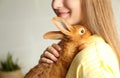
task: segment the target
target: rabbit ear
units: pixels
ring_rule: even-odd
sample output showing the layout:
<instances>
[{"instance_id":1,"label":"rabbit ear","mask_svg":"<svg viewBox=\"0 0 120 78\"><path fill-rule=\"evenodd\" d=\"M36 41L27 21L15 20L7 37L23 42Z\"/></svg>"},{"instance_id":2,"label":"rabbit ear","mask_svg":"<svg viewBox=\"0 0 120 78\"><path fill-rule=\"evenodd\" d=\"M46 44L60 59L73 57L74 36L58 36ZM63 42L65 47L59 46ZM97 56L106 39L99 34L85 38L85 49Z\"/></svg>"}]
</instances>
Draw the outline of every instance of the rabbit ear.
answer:
<instances>
[{"instance_id":1,"label":"rabbit ear","mask_svg":"<svg viewBox=\"0 0 120 78\"><path fill-rule=\"evenodd\" d=\"M72 32L73 28L67 21L66 21L62 18L58 17L54 17L52 20L53 22L57 27L60 31L67 35L71 34L70 33L71 30Z\"/></svg>"},{"instance_id":2,"label":"rabbit ear","mask_svg":"<svg viewBox=\"0 0 120 78\"><path fill-rule=\"evenodd\" d=\"M64 36L62 32L58 31L49 31L51 32L46 32L48 33L44 34L44 37L43 35L44 39L57 39L55 40L63 39Z\"/></svg>"}]
</instances>

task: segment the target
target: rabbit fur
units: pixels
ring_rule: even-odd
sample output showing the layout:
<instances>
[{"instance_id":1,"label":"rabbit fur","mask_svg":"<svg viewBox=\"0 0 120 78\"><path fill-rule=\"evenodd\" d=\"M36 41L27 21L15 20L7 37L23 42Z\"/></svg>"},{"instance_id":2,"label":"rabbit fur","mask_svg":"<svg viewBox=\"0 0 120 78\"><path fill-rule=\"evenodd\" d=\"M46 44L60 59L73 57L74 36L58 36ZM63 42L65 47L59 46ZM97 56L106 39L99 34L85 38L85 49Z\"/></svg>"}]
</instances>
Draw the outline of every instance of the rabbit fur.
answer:
<instances>
[{"instance_id":1,"label":"rabbit fur","mask_svg":"<svg viewBox=\"0 0 120 78\"><path fill-rule=\"evenodd\" d=\"M75 56L80 50L84 49L86 45L85 44L86 41L89 36L91 36L91 32L84 26L79 25L73 26L70 25L67 21L62 18L58 17L54 17L53 20L52 20L55 25L60 31L51 31L45 34L44 37L46 39L51 39L62 40L58 43L62 49L62 52L60 52L60 57L59 57L57 62L50 64L44 63L40 63L34 67L26 74L25 78L65 78L67 72L72 61Z\"/></svg>"}]
</instances>

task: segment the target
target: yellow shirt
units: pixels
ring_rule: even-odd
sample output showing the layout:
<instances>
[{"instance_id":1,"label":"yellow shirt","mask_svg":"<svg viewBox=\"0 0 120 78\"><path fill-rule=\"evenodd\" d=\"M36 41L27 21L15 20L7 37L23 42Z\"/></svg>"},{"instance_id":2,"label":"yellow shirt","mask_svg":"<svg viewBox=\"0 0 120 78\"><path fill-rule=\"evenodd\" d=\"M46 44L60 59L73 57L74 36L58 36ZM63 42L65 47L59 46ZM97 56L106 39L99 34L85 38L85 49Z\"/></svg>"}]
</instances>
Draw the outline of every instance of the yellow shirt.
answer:
<instances>
[{"instance_id":1,"label":"yellow shirt","mask_svg":"<svg viewBox=\"0 0 120 78\"><path fill-rule=\"evenodd\" d=\"M87 47L78 53L71 64L71 65L66 76L66 78L120 78L120 74L118 60L114 52L110 46L106 43L105 42L102 38L96 35L94 35L90 37L87 43L90 44Z\"/></svg>"}]
</instances>

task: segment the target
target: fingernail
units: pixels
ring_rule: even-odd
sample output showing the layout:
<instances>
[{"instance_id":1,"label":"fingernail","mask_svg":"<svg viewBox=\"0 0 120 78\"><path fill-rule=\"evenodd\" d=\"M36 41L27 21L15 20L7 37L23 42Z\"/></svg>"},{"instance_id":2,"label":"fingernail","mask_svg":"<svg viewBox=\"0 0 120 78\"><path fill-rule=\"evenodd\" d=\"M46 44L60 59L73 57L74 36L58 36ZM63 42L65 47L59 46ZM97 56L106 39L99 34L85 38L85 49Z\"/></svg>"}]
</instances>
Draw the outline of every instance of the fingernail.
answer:
<instances>
[{"instance_id":1,"label":"fingernail","mask_svg":"<svg viewBox=\"0 0 120 78\"><path fill-rule=\"evenodd\" d=\"M60 51L63 49L59 48L59 52Z\"/></svg>"},{"instance_id":2,"label":"fingernail","mask_svg":"<svg viewBox=\"0 0 120 78\"><path fill-rule=\"evenodd\" d=\"M54 59L55 63L58 59L56 58Z\"/></svg>"},{"instance_id":3,"label":"fingernail","mask_svg":"<svg viewBox=\"0 0 120 78\"><path fill-rule=\"evenodd\" d=\"M49 63L53 63L53 61L49 61Z\"/></svg>"},{"instance_id":4,"label":"fingernail","mask_svg":"<svg viewBox=\"0 0 120 78\"><path fill-rule=\"evenodd\" d=\"M56 57L59 57L59 55L60 54L56 53Z\"/></svg>"}]
</instances>

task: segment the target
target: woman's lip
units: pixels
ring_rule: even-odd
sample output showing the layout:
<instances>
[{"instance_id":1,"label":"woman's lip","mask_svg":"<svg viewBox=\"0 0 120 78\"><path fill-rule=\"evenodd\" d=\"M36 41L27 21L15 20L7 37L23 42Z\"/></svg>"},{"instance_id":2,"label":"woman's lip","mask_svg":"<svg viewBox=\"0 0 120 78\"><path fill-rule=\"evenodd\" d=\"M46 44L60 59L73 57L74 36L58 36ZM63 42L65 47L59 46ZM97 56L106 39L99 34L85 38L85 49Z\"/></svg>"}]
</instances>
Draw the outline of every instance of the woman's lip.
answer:
<instances>
[{"instance_id":1,"label":"woman's lip","mask_svg":"<svg viewBox=\"0 0 120 78\"><path fill-rule=\"evenodd\" d=\"M57 15L60 17L65 17L69 15L69 12L59 12Z\"/></svg>"}]
</instances>

